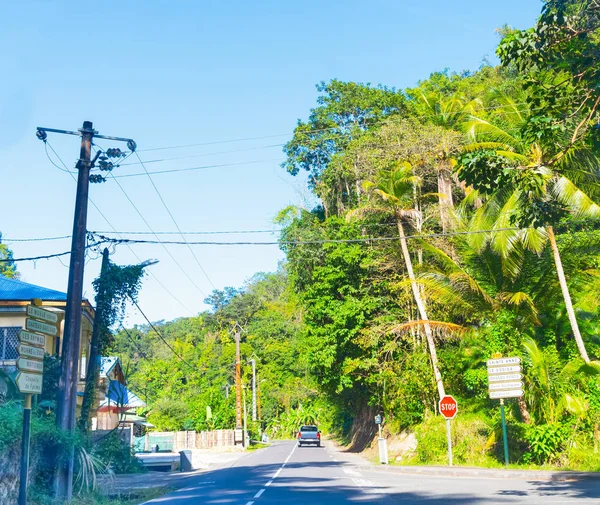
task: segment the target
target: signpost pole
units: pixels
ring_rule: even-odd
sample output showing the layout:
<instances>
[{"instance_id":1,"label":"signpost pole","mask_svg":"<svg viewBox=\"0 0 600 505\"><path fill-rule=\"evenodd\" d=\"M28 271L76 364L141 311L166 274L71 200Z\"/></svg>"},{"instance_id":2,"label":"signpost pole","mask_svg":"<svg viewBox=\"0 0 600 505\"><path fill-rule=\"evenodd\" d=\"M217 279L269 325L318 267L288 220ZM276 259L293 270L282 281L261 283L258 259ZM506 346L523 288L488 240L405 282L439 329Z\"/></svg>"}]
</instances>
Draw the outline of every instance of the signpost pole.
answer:
<instances>
[{"instance_id":1,"label":"signpost pole","mask_svg":"<svg viewBox=\"0 0 600 505\"><path fill-rule=\"evenodd\" d=\"M452 442L451 437L451 421L450 419L446 419L446 428L447 436L448 452L449 466L453 466Z\"/></svg>"},{"instance_id":2,"label":"signpost pole","mask_svg":"<svg viewBox=\"0 0 600 505\"><path fill-rule=\"evenodd\" d=\"M26 505L27 499L27 487L29 464L30 427L31 423L31 414L32 394L26 394L25 396L24 411L21 450L21 458L20 477L19 490L18 505Z\"/></svg>"},{"instance_id":3,"label":"signpost pole","mask_svg":"<svg viewBox=\"0 0 600 505\"><path fill-rule=\"evenodd\" d=\"M508 468L509 464L508 440L507 434L507 430L505 416L505 412L504 399L500 399L501 419L502 423L503 439L504 452L505 464Z\"/></svg>"}]
</instances>

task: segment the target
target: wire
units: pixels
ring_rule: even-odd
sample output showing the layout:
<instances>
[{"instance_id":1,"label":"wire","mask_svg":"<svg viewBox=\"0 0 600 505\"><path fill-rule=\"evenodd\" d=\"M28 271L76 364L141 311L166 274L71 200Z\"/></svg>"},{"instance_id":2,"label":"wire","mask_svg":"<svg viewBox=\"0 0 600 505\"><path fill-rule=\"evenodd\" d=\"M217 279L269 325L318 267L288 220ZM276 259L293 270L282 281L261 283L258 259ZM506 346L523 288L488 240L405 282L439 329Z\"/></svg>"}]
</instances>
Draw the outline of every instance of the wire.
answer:
<instances>
[{"instance_id":1,"label":"wire","mask_svg":"<svg viewBox=\"0 0 600 505\"><path fill-rule=\"evenodd\" d=\"M305 132L298 132L294 131L290 132L262 136L241 138L207 142L180 145L164 146L154 148L140 149L137 151L144 152L195 147L210 145L240 142L265 139L299 134L308 135L314 133L332 130L345 129L343 128L350 129L351 127L340 126L336 126L309 130ZM522 103L507 104L485 107L478 107L477 110L493 110L505 108L513 108L522 105L528 105L524 102ZM418 117L430 118L432 114L419 114ZM450 112L447 114L458 114L460 111Z\"/></svg>"},{"instance_id":2,"label":"wire","mask_svg":"<svg viewBox=\"0 0 600 505\"><path fill-rule=\"evenodd\" d=\"M197 367L195 367L179 355L175 350L166 340L163 336L156 328L141 309L136 301L132 299L133 303L152 329L167 346L179 360L186 364L195 371Z\"/></svg>"},{"instance_id":3,"label":"wire","mask_svg":"<svg viewBox=\"0 0 600 505\"><path fill-rule=\"evenodd\" d=\"M281 158L271 158L271 159L247 161L231 163L208 165L175 169L160 170L149 172L150 175L153 175L169 173L203 170L213 168L229 167L243 165L274 162L282 162ZM147 172L139 172L139 173L117 175L113 175L114 179L123 178L146 176Z\"/></svg>"},{"instance_id":4,"label":"wire","mask_svg":"<svg viewBox=\"0 0 600 505\"><path fill-rule=\"evenodd\" d=\"M7 263L27 261L35 261L45 259L57 258L71 254L71 250L63 252L37 256L33 257L13 258L0 258L0 263ZM84 246L84 249L87 250L93 247L95 247L100 244L96 242ZM109 240L105 242L113 242Z\"/></svg>"},{"instance_id":5,"label":"wire","mask_svg":"<svg viewBox=\"0 0 600 505\"><path fill-rule=\"evenodd\" d=\"M162 231L156 231L155 234L160 235L174 235L178 234L191 235L207 235L230 234L249 234L272 233L282 232L281 229L274 229L270 230L243 230L221 231L188 231L184 232ZM125 235L145 235L150 234L150 232L132 231L121 231L118 233ZM109 233L114 233L110 231L94 231L90 233L102 234ZM397 226L394 223L393 226Z\"/></svg>"},{"instance_id":6,"label":"wire","mask_svg":"<svg viewBox=\"0 0 600 505\"><path fill-rule=\"evenodd\" d=\"M148 357L126 328L124 327L122 323L121 322L120 327L127 335L131 341L138 350L143 359L148 359Z\"/></svg>"},{"instance_id":7,"label":"wire","mask_svg":"<svg viewBox=\"0 0 600 505\"><path fill-rule=\"evenodd\" d=\"M252 151L276 147L282 147L286 144L274 144L270 145L241 149L230 150L217 152L205 153L194 155L183 156L149 160L144 161L145 164L162 162L203 157L224 154L228 154L232 153ZM119 166L128 166L140 164L136 161L128 163L118 163Z\"/></svg>"},{"instance_id":8,"label":"wire","mask_svg":"<svg viewBox=\"0 0 600 505\"><path fill-rule=\"evenodd\" d=\"M184 304L158 279L154 273L150 271L151 275L160 286L176 301L187 311L194 316L194 312L191 310ZM90 197L88 197L88 200L113 231L121 238L122 238L120 234L108 219L105 215ZM141 259L129 244L127 247L138 261L141 262ZM60 156L53 150L59 160L66 170L68 168ZM77 182L77 180L74 176L72 172L68 171L74 181Z\"/></svg>"},{"instance_id":9,"label":"wire","mask_svg":"<svg viewBox=\"0 0 600 505\"><path fill-rule=\"evenodd\" d=\"M114 178L113 174L109 172L109 175L113 178L124 195L129 202L157 240L160 244L160 240L157 235L154 235L154 232L151 226L125 190L118 181ZM177 260L170 251L164 244L163 248L177 266L188 279L200 293L204 296L206 296L204 292L197 285L187 272Z\"/></svg>"},{"instance_id":10,"label":"wire","mask_svg":"<svg viewBox=\"0 0 600 505\"><path fill-rule=\"evenodd\" d=\"M250 245L308 245L334 243L357 243L387 241L393 241L400 240L400 236L384 237L368 237L353 239L330 239L308 240L291 240L273 241L255 242L247 241L229 242L197 241L191 242L187 241L183 242L179 241L167 241L157 242L149 240L129 239L114 239L101 235L93 235L102 242L109 242L117 244L121 243L128 244L152 244L187 245L223 245L227 246ZM516 231L524 229L515 227L493 229L435 233L412 235L406 235L404 239L418 239L480 234L485 233L495 233L507 231Z\"/></svg>"},{"instance_id":11,"label":"wire","mask_svg":"<svg viewBox=\"0 0 600 505\"><path fill-rule=\"evenodd\" d=\"M67 239L72 237L70 234L65 236L48 237L32 238L10 238L2 237L2 240L7 243L20 242L29 242L50 241Z\"/></svg>"},{"instance_id":12,"label":"wire","mask_svg":"<svg viewBox=\"0 0 600 505\"><path fill-rule=\"evenodd\" d=\"M147 170L145 165L137 152L135 154L147 175L151 183L163 205L181 236L185 243L187 242L185 237L182 232L177 222L153 180L150 174ZM206 278L214 289L216 289L216 287L201 264L196 255L188 244L188 248L195 260L198 266L203 273Z\"/></svg>"},{"instance_id":13,"label":"wire","mask_svg":"<svg viewBox=\"0 0 600 505\"><path fill-rule=\"evenodd\" d=\"M48 139L44 140L44 147L46 155L49 161L58 169L64 172L71 174L75 173L74 172L68 169L60 157L56 152L52 146L48 141ZM65 168L62 168L53 161L50 156L47 149L49 146L50 148L54 154L61 162Z\"/></svg>"}]
</instances>

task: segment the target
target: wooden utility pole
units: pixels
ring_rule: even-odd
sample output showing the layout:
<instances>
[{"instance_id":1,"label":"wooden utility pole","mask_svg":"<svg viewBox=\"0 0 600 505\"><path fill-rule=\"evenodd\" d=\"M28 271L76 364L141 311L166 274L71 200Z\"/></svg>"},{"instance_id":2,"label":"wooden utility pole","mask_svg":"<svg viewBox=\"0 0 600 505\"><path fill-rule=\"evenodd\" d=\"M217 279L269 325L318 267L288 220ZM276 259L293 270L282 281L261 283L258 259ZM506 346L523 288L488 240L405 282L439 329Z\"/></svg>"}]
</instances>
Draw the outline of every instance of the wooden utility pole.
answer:
<instances>
[{"instance_id":1,"label":"wooden utility pole","mask_svg":"<svg viewBox=\"0 0 600 505\"><path fill-rule=\"evenodd\" d=\"M236 351L235 374L236 400L236 429L242 429L243 420L242 419L242 392L241 369L240 339L241 337L239 330L235 335Z\"/></svg>"},{"instance_id":2,"label":"wooden utility pole","mask_svg":"<svg viewBox=\"0 0 600 505\"><path fill-rule=\"evenodd\" d=\"M252 420L255 421L257 420L257 393L256 388L257 384L256 379L256 360L251 358L250 362L252 366Z\"/></svg>"},{"instance_id":3,"label":"wooden utility pole","mask_svg":"<svg viewBox=\"0 0 600 505\"><path fill-rule=\"evenodd\" d=\"M56 419L57 427L64 431L73 431L75 427L81 324L81 313L85 256L86 234L90 167L91 169L91 146L94 133L92 122L84 121L81 131L80 157L77 164L78 172L77 188L70 260L62 349L61 374L58 387ZM73 453L65 463L59 465L56 472L54 484L55 497L71 501L72 495L73 465Z\"/></svg>"},{"instance_id":4,"label":"wooden utility pole","mask_svg":"<svg viewBox=\"0 0 600 505\"><path fill-rule=\"evenodd\" d=\"M74 431L76 420L76 406L79 363L82 306L86 243L88 198L90 178L90 171L100 154L100 150L92 161L91 156L92 139L96 137L115 141L126 142L129 149L135 151L136 145L132 139L99 135L93 128L93 122L84 121L82 128L77 131L60 130L52 128L38 127L36 136L46 143L47 133L67 134L81 137L80 154L76 167L78 171L77 187L70 259L64 329L61 352L61 370L56 401L56 424L58 429L69 432ZM55 497L64 501L71 501L72 496L73 464L74 454L72 449L69 457L55 469L54 488Z\"/></svg>"}]
</instances>

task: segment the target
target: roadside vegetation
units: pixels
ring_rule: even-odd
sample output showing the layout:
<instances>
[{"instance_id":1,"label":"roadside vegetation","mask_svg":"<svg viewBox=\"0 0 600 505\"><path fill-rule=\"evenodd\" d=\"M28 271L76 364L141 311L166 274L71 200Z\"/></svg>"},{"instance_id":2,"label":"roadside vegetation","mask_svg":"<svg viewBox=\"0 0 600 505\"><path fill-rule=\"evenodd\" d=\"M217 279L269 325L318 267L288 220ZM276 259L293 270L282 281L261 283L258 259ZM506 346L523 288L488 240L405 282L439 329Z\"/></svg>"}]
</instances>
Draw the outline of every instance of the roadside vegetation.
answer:
<instances>
[{"instance_id":1,"label":"roadside vegetation","mask_svg":"<svg viewBox=\"0 0 600 505\"><path fill-rule=\"evenodd\" d=\"M242 357L257 360L260 421L249 425L253 440L265 432L272 438L292 438L301 424L314 424L359 451L370 445L376 433L373 415L383 414L386 437L414 436L417 445L392 455L400 464L443 464L447 461L444 424L436 409L441 394L451 394L459 401L459 414L452 424L456 465L501 466L502 442L498 401L488 400L486 360L497 354L522 357L525 397L507 400L510 460L518 466L600 471L600 73L600 11L592 0L546 0L537 26L524 31L502 27L497 52L502 65L483 64L477 71L457 73L447 70L435 73L412 89L399 89L335 80L318 84L318 101L284 148L287 158L282 167L292 176L307 171L315 208L285 208L276 217L285 259L274 273L258 273L243 286L214 291L206 301L212 308L194 317L154 323L160 334L148 325L114 331L102 349L121 358L131 388L149 405L143 413L159 431L222 429L235 425L234 332L242 327ZM8 468L16 455L20 410L8 404L0 407L0 453ZM47 430L44 439L58 444L59 436L41 411L33 422L33 468L44 451L35 434ZM250 409L250 365L243 365L244 397ZM110 465L114 449L89 453ZM10 257L10 251L0 244L0 257ZM18 275L10 263L3 274Z\"/></svg>"},{"instance_id":2,"label":"roadside vegetation","mask_svg":"<svg viewBox=\"0 0 600 505\"><path fill-rule=\"evenodd\" d=\"M584 1L548 1L535 28L520 32L507 27L500 29L500 66L485 64L476 72L438 72L409 90L334 80L317 86L319 96L306 121L300 121L286 149L285 168L292 176L306 170L317 205L313 209L286 208L277 217L286 260L274 274L258 274L241 288L214 292L208 301L213 309L198 316L161 324L159 329L185 362L176 357L149 328L139 327L116 336L115 349L128 365L132 385L146 396L150 421L160 429L208 429L230 427L234 420L234 397L225 395L226 384L232 384L234 355L233 324L244 327L242 354L258 359L262 427L273 437L291 437L299 424L316 422L358 449L368 446L375 432L373 414L384 414L386 434L415 433L418 447L402 457L401 462L432 464L445 462L444 425L436 414L440 393L457 396L461 412L454 422L455 459L458 464L496 466L502 459L498 402L488 399L485 361L495 353L523 358L525 397L508 401L511 461L518 465L600 470L599 302L600 270L599 100L599 14Z\"/></svg>"}]
</instances>

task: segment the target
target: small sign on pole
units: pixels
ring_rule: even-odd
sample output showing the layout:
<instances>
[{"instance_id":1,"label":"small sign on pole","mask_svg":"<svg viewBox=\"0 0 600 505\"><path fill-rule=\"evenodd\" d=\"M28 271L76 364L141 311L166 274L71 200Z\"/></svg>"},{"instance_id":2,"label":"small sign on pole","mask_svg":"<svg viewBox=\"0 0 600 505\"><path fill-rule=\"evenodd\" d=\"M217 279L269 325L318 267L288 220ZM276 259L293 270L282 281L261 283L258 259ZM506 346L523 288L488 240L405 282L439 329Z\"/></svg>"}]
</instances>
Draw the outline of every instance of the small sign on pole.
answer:
<instances>
[{"instance_id":1,"label":"small sign on pole","mask_svg":"<svg viewBox=\"0 0 600 505\"><path fill-rule=\"evenodd\" d=\"M504 399L522 397L524 394L522 378L521 358L517 357L502 357L497 353L492 359L487 360L488 382L489 395L490 399L499 399L500 403L503 438L505 465L509 465L508 441L505 414Z\"/></svg>"},{"instance_id":2,"label":"small sign on pole","mask_svg":"<svg viewBox=\"0 0 600 505\"><path fill-rule=\"evenodd\" d=\"M457 402L454 397L450 395L447 395L440 399L438 406L440 413L446 420L447 441L448 449L448 454L449 466L453 466L452 440L451 439L451 420L457 415L458 411L458 406Z\"/></svg>"}]
</instances>

